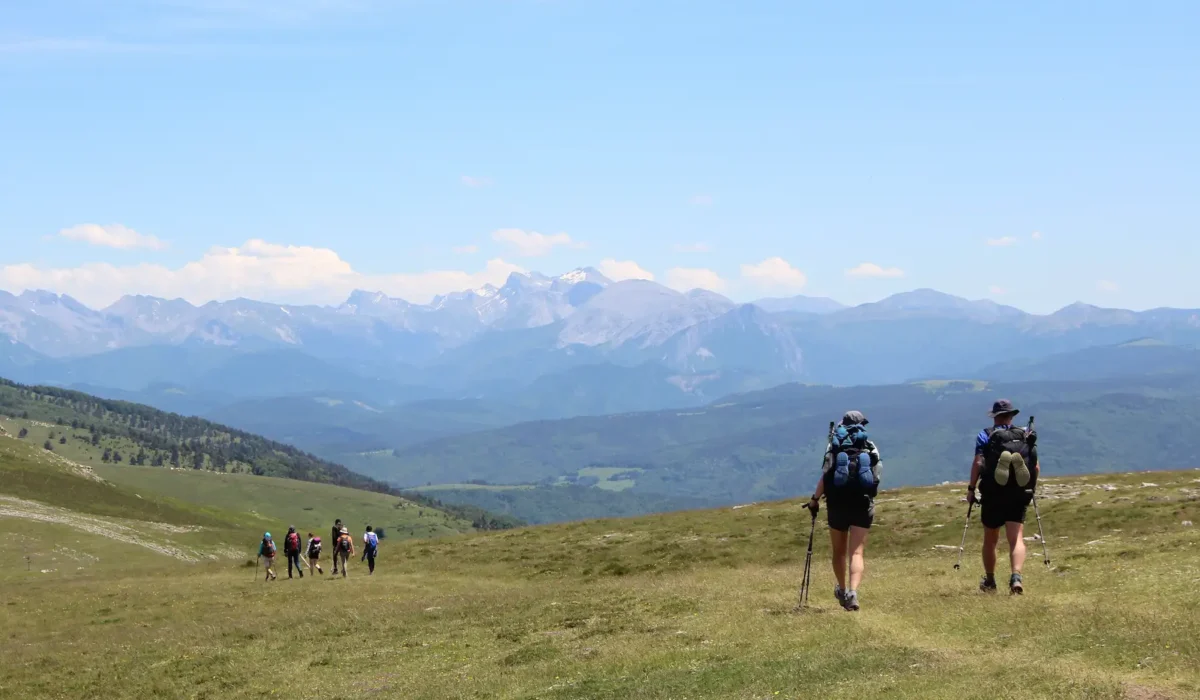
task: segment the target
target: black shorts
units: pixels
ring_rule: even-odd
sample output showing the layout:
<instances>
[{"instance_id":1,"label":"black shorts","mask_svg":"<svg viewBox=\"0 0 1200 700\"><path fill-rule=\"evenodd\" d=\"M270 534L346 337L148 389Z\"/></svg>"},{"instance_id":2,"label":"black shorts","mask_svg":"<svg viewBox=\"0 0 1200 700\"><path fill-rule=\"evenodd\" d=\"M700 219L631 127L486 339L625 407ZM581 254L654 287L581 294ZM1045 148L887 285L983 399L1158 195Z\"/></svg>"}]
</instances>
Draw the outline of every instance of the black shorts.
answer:
<instances>
[{"instance_id":1,"label":"black shorts","mask_svg":"<svg viewBox=\"0 0 1200 700\"><path fill-rule=\"evenodd\" d=\"M998 493L981 493L980 510L981 521L984 527L990 529L995 529L1004 527L1006 523L1025 523L1026 513L1031 497L1025 493L1000 492Z\"/></svg>"},{"instance_id":2,"label":"black shorts","mask_svg":"<svg viewBox=\"0 0 1200 700\"><path fill-rule=\"evenodd\" d=\"M874 506L873 499L864 496L861 500L857 500L850 502L832 502L827 504L827 521L830 529L843 532L848 531L852 526L866 529L870 529L873 523L874 513Z\"/></svg>"}]
</instances>

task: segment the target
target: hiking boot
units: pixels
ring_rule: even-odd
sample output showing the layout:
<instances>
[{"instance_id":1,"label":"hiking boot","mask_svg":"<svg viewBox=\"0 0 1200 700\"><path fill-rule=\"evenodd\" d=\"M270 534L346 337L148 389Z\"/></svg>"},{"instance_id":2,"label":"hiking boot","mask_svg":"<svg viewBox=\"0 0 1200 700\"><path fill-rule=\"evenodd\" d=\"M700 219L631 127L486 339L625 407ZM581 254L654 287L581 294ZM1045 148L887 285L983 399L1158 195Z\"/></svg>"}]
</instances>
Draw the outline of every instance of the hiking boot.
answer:
<instances>
[{"instance_id":1,"label":"hiking boot","mask_svg":"<svg viewBox=\"0 0 1200 700\"><path fill-rule=\"evenodd\" d=\"M1024 488L1028 485L1031 479L1031 474L1023 456L1019 453L1013 453L1011 460L1011 470L1018 486Z\"/></svg>"},{"instance_id":2,"label":"hiking boot","mask_svg":"<svg viewBox=\"0 0 1200 700\"><path fill-rule=\"evenodd\" d=\"M986 576L981 579L979 586L980 591L986 593L996 593L998 588L994 576Z\"/></svg>"},{"instance_id":3,"label":"hiking boot","mask_svg":"<svg viewBox=\"0 0 1200 700\"><path fill-rule=\"evenodd\" d=\"M999 457L997 463L994 473L994 479L997 484L1002 486L1007 485L1010 477L1010 471L1014 454L1005 450Z\"/></svg>"},{"instance_id":4,"label":"hiking boot","mask_svg":"<svg viewBox=\"0 0 1200 700\"><path fill-rule=\"evenodd\" d=\"M302 578L304 577L304 575L303 571L300 571L299 573L299 577Z\"/></svg>"},{"instance_id":5,"label":"hiking boot","mask_svg":"<svg viewBox=\"0 0 1200 700\"><path fill-rule=\"evenodd\" d=\"M860 606L858 601L857 592L852 590L851 590L844 593L843 606L846 611L858 611Z\"/></svg>"},{"instance_id":6,"label":"hiking boot","mask_svg":"<svg viewBox=\"0 0 1200 700\"><path fill-rule=\"evenodd\" d=\"M1010 594L1017 595L1023 594L1023 583L1021 574L1017 573L1013 573L1010 578L1009 588L1010 586Z\"/></svg>"},{"instance_id":7,"label":"hiking boot","mask_svg":"<svg viewBox=\"0 0 1200 700\"><path fill-rule=\"evenodd\" d=\"M844 606L845 593L842 588L840 584L835 584L834 591L834 595L838 602Z\"/></svg>"}]
</instances>

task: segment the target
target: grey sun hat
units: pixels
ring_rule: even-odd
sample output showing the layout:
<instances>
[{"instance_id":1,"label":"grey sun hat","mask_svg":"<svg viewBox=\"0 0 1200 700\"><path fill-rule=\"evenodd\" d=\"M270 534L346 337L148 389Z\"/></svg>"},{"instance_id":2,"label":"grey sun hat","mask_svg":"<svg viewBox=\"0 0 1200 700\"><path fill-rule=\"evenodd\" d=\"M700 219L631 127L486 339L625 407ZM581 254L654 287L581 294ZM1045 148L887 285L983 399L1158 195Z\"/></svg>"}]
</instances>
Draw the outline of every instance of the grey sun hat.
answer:
<instances>
[{"instance_id":1,"label":"grey sun hat","mask_svg":"<svg viewBox=\"0 0 1200 700\"><path fill-rule=\"evenodd\" d=\"M865 425L869 422L863 413L859 411L848 411L843 416L841 421L843 426L847 426L859 424Z\"/></svg>"},{"instance_id":2,"label":"grey sun hat","mask_svg":"<svg viewBox=\"0 0 1200 700\"><path fill-rule=\"evenodd\" d=\"M1013 403L1007 399L1000 399L994 402L992 409L987 416L994 418L1001 415L1009 415L1014 416L1020 413L1020 410L1014 407Z\"/></svg>"}]
</instances>

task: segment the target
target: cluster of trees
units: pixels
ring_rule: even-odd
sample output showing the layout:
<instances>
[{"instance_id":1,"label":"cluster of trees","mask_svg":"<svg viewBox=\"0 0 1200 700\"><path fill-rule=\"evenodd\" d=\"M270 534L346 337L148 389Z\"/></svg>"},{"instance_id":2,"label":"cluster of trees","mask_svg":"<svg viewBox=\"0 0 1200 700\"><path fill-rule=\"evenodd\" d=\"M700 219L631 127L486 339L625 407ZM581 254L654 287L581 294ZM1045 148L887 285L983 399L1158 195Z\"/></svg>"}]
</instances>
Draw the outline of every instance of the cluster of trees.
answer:
<instances>
[{"instance_id":1,"label":"cluster of trees","mask_svg":"<svg viewBox=\"0 0 1200 700\"><path fill-rule=\"evenodd\" d=\"M145 405L100 398L72 390L41 386L31 387L0 379L0 409L7 413L88 431L91 444L98 447L108 440L136 445L137 451L129 458L116 449L105 448L106 461L117 463L127 460L134 465L185 467L218 471L245 471L253 474L325 483L398 496L421 505L441 510L456 518L476 523L480 529L500 529L522 524L514 518L497 517L476 507L443 504L421 494L405 492L288 445L202 419L164 412ZM44 447L53 449L49 439Z\"/></svg>"}]
</instances>

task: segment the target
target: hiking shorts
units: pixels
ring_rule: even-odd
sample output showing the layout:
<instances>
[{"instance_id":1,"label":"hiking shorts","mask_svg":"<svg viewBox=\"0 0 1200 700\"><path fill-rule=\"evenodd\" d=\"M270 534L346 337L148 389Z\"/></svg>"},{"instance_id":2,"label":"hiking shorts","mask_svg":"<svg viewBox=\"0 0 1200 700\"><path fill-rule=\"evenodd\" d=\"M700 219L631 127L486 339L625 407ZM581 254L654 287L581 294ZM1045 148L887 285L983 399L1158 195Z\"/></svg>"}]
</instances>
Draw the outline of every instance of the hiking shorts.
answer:
<instances>
[{"instance_id":1,"label":"hiking shorts","mask_svg":"<svg viewBox=\"0 0 1200 700\"><path fill-rule=\"evenodd\" d=\"M852 526L866 529L870 529L873 523L874 513L874 506L873 499L863 497L861 501L846 503L837 502L827 503L827 521L830 529L843 532L848 531Z\"/></svg>"},{"instance_id":2,"label":"hiking shorts","mask_svg":"<svg viewBox=\"0 0 1200 700\"><path fill-rule=\"evenodd\" d=\"M1030 498L1023 494L1001 493L983 493L980 502L980 515L983 526L989 529L1003 528L1007 522L1024 523Z\"/></svg>"}]
</instances>

